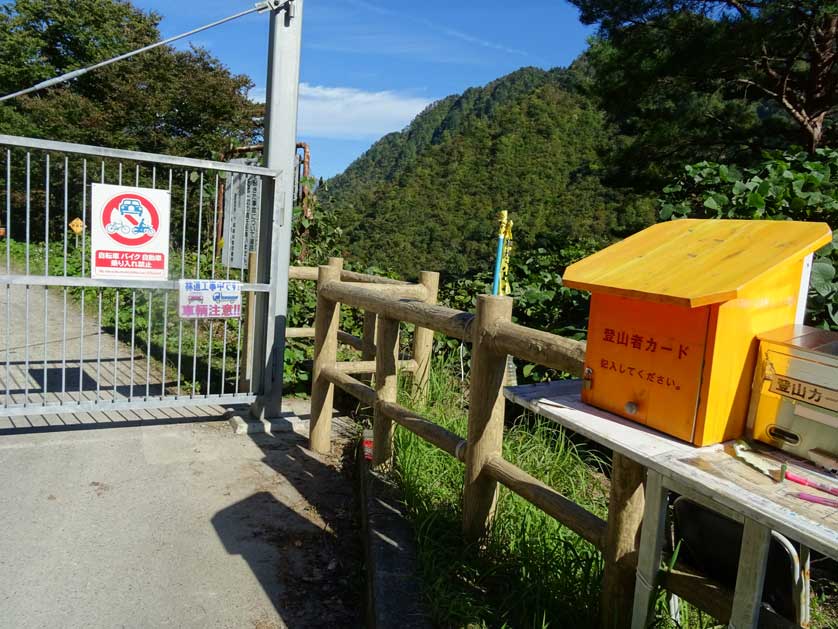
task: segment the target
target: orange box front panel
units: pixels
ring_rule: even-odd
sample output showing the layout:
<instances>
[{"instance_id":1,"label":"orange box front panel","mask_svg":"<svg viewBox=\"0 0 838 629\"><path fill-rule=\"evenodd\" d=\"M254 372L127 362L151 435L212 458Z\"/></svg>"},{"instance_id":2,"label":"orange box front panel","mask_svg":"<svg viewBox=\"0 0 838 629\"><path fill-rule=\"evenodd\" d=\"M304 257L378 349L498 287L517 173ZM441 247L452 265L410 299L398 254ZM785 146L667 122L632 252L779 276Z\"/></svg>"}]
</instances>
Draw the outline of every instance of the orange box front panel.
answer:
<instances>
[{"instance_id":1,"label":"orange box front panel","mask_svg":"<svg viewBox=\"0 0 838 629\"><path fill-rule=\"evenodd\" d=\"M592 405L615 413L687 441L693 441L702 379L702 373L711 307L692 308L633 299L594 292L591 298L589 329L586 356L586 367L592 370L590 387L583 389L583 400Z\"/></svg>"}]
</instances>

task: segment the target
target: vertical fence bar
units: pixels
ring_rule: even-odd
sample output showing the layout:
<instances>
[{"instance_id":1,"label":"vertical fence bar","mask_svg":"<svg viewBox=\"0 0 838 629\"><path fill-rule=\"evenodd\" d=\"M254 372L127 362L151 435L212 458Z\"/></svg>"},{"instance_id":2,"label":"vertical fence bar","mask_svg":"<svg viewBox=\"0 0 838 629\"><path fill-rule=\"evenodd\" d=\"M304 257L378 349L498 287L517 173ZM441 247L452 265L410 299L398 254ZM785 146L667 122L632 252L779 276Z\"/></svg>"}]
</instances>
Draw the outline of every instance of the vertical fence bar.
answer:
<instances>
[{"instance_id":1,"label":"vertical fence bar","mask_svg":"<svg viewBox=\"0 0 838 629\"><path fill-rule=\"evenodd\" d=\"M503 386L505 375L506 356L494 353L486 341L496 323L511 320L513 300L507 297L499 296L479 295L477 304L476 325L473 346L467 444L465 463L465 480L463 500L463 531L467 540L477 542L485 536L493 518L497 497L497 482L482 473L483 467L489 457L502 455L504 412Z\"/></svg>"},{"instance_id":2,"label":"vertical fence bar","mask_svg":"<svg viewBox=\"0 0 838 629\"><path fill-rule=\"evenodd\" d=\"M44 234L45 238L44 245L44 277L49 276L49 230L50 222L49 218L50 202L50 157L48 152L45 157L45 211ZM48 386L47 350L49 333L48 316L49 290L47 284L43 288L44 307L43 310L43 345L42 349L43 369L43 382L42 391L43 403L47 404Z\"/></svg>"},{"instance_id":3,"label":"vertical fence bar","mask_svg":"<svg viewBox=\"0 0 838 629\"><path fill-rule=\"evenodd\" d=\"M10 217L11 213L11 150L7 148L6 155L6 219L5 223L7 232L6 235L6 270L7 274L11 274L11 256L10 251L11 229ZM5 404L9 405L11 401L10 373L11 329L11 284L6 284L6 385Z\"/></svg>"},{"instance_id":4,"label":"vertical fence bar","mask_svg":"<svg viewBox=\"0 0 838 629\"><path fill-rule=\"evenodd\" d=\"M84 373L84 348L85 326L85 289L83 286L81 290L80 315L80 332L79 341L80 347L79 362L79 404L83 401L84 397L83 393ZM81 277L85 277L86 273L86 237L87 215L87 162L86 158L83 162L82 211L82 221L83 225L82 236Z\"/></svg>"},{"instance_id":5,"label":"vertical fence bar","mask_svg":"<svg viewBox=\"0 0 838 629\"><path fill-rule=\"evenodd\" d=\"M182 220L182 239L181 244L182 248L181 255L181 269L180 278L184 280L185 274L185 260L186 238L187 212L188 186L188 172L184 170L184 200ZM182 354L183 326L183 318L178 318L178 351L177 366L178 370L177 377L177 396L181 395Z\"/></svg>"},{"instance_id":6,"label":"vertical fence bar","mask_svg":"<svg viewBox=\"0 0 838 629\"><path fill-rule=\"evenodd\" d=\"M63 250L63 277L67 277L68 240L69 236L68 232L69 212L68 198L69 178L69 158L65 156L64 165L64 190L63 195L64 217L64 222L63 231L64 235ZM66 359L67 325L67 300L68 290L66 286L63 289L62 343L62 361L61 378L62 382L61 403L66 403L66 383L67 363Z\"/></svg>"},{"instance_id":7,"label":"vertical fence bar","mask_svg":"<svg viewBox=\"0 0 838 629\"><path fill-rule=\"evenodd\" d=\"M376 354L375 386L378 400L388 402L396 402L398 391L398 374L397 369L399 354L399 321L379 316L377 321L376 344L377 349ZM394 425L391 419L380 412L377 403L374 410L373 427L373 466L382 466L389 467L391 463L393 447Z\"/></svg>"},{"instance_id":8,"label":"vertical fence bar","mask_svg":"<svg viewBox=\"0 0 838 629\"><path fill-rule=\"evenodd\" d=\"M416 402L423 405L427 403L428 390L430 374L434 335L433 329L416 326L414 336L414 358L417 364L412 381L413 395ZM439 285L439 273L435 272L421 271L419 281L425 288L427 292L425 303L436 305Z\"/></svg>"},{"instance_id":9,"label":"vertical fence bar","mask_svg":"<svg viewBox=\"0 0 838 629\"><path fill-rule=\"evenodd\" d=\"M199 183L199 201L197 231L197 245L196 256L195 279L201 278L201 250L202 230L204 186L204 174L201 172ZM197 362L198 350L199 346L198 341L198 337L199 319L194 319L193 336L192 395L194 397L198 383Z\"/></svg>"},{"instance_id":10,"label":"vertical fence bar","mask_svg":"<svg viewBox=\"0 0 838 629\"><path fill-rule=\"evenodd\" d=\"M222 352L222 363L221 386L220 390L222 396L225 393L226 377L227 340L229 321L224 319L223 343ZM228 281L230 278L230 263L232 262L228 257L225 277ZM250 311L251 303L248 298L248 312ZM223 195L220 201L223 205L224 202ZM241 326L239 325L239 331ZM227 175L229 178L229 173Z\"/></svg>"},{"instance_id":11,"label":"vertical fence bar","mask_svg":"<svg viewBox=\"0 0 838 629\"><path fill-rule=\"evenodd\" d=\"M150 289L147 294L147 305L148 309L147 328L146 357L146 383L145 400L148 401L150 393L151 352L152 324L153 298L153 293Z\"/></svg>"},{"instance_id":12,"label":"vertical fence bar","mask_svg":"<svg viewBox=\"0 0 838 629\"><path fill-rule=\"evenodd\" d=\"M166 385L168 332L168 321L169 291L164 291L163 322L163 351L162 364L161 387L161 398L166 396ZM172 169L169 169L168 184L168 190L171 196L173 182L173 176Z\"/></svg>"},{"instance_id":13,"label":"vertical fence bar","mask_svg":"<svg viewBox=\"0 0 838 629\"><path fill-rule=\"evenodd\" d=\"M99 403L101 395L101 365L102 355L101 351L102 345L102 312L103 290L101 288L97 290L98 300L97 334L97 341L96 378L96 402Z\"/></svg>"},{"instance_id":14,"label":"vertical fence bar","mask_svg":"<svg viewBox=\"0 0 838 629\"><path fill-rule=\"evenodd\" d=\"M322 294L321 288L326 282L339 281L343 261L339 264L319 266L316 312L315 317L315 339L313 376L311 392L311 414L309 447L316 452L329 453L331 448L331 425L333 405L334 386L322 376L323 368L336 364L337 350L337 333L339 328L340 314L340 305L327 299Z\"/></svg>"},{"instance_id":15,"label":"vertical fence bar","mask_svg":"<svg viewBox=\"0 0 838 629\"><path fill-rule=\"evenodd\" d=\"M247 380L246 387L242 387L240 362L243 356L247 356L247 345L242 349L243 344L242 321L240 317L238 321L236 345L236 361L235 390L237 394L244 388L248 393L252 392L253 388L252 380ZM257 252L253 254L248 253L246 247L242 247L241 259L239 266L240 282L244 282L245 256L253 255L254 261L258 255L258 245ZM256 262L254 262L253 273L248 265L248 282L256 282ZM248 312L255 305L248 301ZM247 374L247 367L245 367L245 377Z\"/></svg>"},{"instance_id":16,"label":"vertical fence bar","mask_svg":"<svg viewBox=\"0 0 838 629\"><path fill-rule=\"evenodd\" d=\"M134 379L135 355L135 342L136 320L136 290L132 290L131 321L130 359L129 390L129 400L133 400Z\"/></svg>"},{"instance_id":17,"label":"vertical fence bar","mask_svg":"<svg viewBox=\"0 0 838 629\"><path fill-rule=\"evenodd\" d=\"M117 390L118 374L119 340L119 308L120 296L119 289L115 289L115 320L114 343L114 354L113 387L113 401L117 401L118 388Z\"/></svg>"},{"instance_id":18,"label":"vertical fence bar","mask_svg":"<svg viewBox=\"0 0 838 629\"><path fill-rule=\"evenodd\" d=\"M213 206L214 206L213 225L213 239L211 253L211 272L210 277L214 281L216 272L216 252L217 238L218 216L218 200L219 178L217 174L215 176L215 186ZM213 337L214 321L210 318L209 325L208 354L207 377L207 387L205 395L209 396L211 393L211 381L212 359Z\"/></svg>"},{"instance_id":19,"label":"vertical fence bar","mask_svg":"<svg viewBox=\"0 0 838 629\"><path fill-rule=\"evenodd\" d=\"M23 377L24 383L24 406L29 406L29 355L30 335L29 331L30 323L30 285L26 283L25 290L25 314L26 320L24 324L25 333L24 334L25 372ZM28 277L30 274L30 210L31 194L30 179L31 174L30 167L30 152L27 151L26 156L25 185L26 194L25 207L25 219L26 223L25 228L26 251L25 258L25 272Z\"/></svg>"}]
</instances>

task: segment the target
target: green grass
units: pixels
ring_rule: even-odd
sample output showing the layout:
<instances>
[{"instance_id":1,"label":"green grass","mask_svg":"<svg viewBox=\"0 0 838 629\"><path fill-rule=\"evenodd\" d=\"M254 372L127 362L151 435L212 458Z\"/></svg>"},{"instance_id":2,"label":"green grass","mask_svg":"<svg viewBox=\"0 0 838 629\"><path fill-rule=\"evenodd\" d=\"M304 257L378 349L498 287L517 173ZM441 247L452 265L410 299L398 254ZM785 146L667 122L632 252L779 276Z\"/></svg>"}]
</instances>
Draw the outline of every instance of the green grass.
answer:
<instances>
[{"instance_id":1,"label":"green grass","mask_svg":"<svg viewBox=\"0 0 838 629\"><path fill-rule=\"evenodd\" d=\"M402 428L396 428L394 474L416 532L420 569L427 607L434 623L441 627L570 627L581 629L597 626L603 565L601 555L595 547L529 503L501 487L494 524L483 547L465 544L461 535L463 467L460 462ZM525 413L505 428L503 457L602 518L607 518L608 474L609 460L576 440L554 423ZM437 357L431 379L428 405L417 405L404 393L400 402L462 437L466 435L468 384L460 380L458 359ZM679 621L671 619L668 609L669 594L661 591L656 601L654 627L661 629L708 629L721 626L716 620L682 600ZM836 627L834 611L835 585L823 589L816 581L812 604L813 628Z\"/></svg>"},{"instance_id":2,"label":"green grass","mask_svg":"<svg viewBox=\"0 0 838 629\"><path fill-rule=\"evenodd\" d=\"M448 627L593 627L598 613L602 560L596 548L521 498L501 487L495 522L483 548L463 544L461 532L463 464L401 428L396 432L396 456L394 473L404 493L404 499L417 532L420 565L430 611L436 625ZM607 482L602 472L606 463L594 453L574 443L554 422L524 415L505 433L504 457L603 518L607 511ZM446 363L436 365L431 382L430 405L416 409L456 434L465 435L467 391Z\"/></svg>"}]
</instances>

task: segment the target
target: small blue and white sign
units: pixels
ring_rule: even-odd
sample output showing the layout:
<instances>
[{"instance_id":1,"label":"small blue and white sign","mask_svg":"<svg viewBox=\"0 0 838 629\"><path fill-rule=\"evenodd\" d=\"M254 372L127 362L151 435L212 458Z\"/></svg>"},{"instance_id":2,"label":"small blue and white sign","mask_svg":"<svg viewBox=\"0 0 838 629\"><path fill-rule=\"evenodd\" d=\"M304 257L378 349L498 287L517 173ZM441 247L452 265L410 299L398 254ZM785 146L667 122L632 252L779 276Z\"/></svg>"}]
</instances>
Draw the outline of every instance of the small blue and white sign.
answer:
<instances>
[{"instance_id":1,"label":"small blue and white sign","mask_svg":"<svg viewBox=\"0 0 838 629\"><path fill-rule=\"evenodd\" d=\"M242 308L241 282L233 280L179 279L179 314L181 319L202 319L237 318L241 316Z\"/></svg>"}]
</instances>

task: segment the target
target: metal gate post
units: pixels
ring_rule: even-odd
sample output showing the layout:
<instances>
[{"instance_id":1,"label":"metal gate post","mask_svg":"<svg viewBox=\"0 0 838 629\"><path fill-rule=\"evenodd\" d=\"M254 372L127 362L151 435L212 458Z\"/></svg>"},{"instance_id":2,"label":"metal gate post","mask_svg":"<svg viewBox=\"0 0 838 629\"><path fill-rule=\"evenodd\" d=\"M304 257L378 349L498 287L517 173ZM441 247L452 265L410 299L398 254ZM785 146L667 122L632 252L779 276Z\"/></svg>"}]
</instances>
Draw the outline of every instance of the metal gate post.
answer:
<instances>
[{"instance_id":1,"label":"metal gate post","mask_svg":"<svg viewBox=\"0 0 838 629\"><path fill-rule=\"evenodd\" d=\"M288 274L290 265L296 143L296 130L299 82L303 0L288 0L271 11L263 157L266 166L280 172L279 178L271 185L264 185L260 221L260 246L258 281L270 283L271 291L256 304L257 310L253 381L261 384L260 396L251 409L251 414L259 418L277 417L281 410L288 289Z\"/></svg>"}]
</instances>

